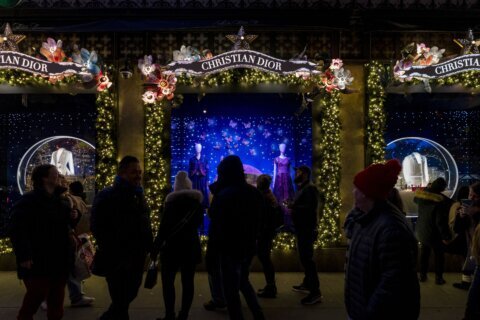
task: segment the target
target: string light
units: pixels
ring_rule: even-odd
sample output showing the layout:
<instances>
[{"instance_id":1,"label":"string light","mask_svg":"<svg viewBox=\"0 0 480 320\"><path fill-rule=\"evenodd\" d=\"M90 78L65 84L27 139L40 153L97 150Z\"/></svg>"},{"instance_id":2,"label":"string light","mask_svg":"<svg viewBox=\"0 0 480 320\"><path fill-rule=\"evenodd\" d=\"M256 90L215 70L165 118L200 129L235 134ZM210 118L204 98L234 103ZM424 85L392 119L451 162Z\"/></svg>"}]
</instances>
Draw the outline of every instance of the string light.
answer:
<instances>
[{"instance_id":1,"label":"string light","mask_svg":"<svg viewBox=\"0 0 480 320\"><path fill-rule=\"evenodd\" d=\"M373 61L366 65L367 71L367 82L368 106L367 115L367 130L366 134L367 138L367 153L369 156L369 162L374 163L383 162L385 158L385 148L386 146L384 136L386 125L386 118L384 106L386 96L385 89L382 84L381 79L382 75L386 74L385 68L379 61Z\"/></svg>"},{"instance_id":2,"label":"string light","mask_svg":"<svg viewBox=\"0 0 480 320\"><path fill-rule=\"evenodd\" d=\"M339 219L341 203L340 192L341 168L341 144L340 133L341 129L340 116L340 92L336 90L329 93L324 92L321 97L320 101L321 107L321 120L319 128L320 132L315 133L319 139L319 144L314 146L316 155L320 156L319 167L314 168L316 183L323 198L324 205L318 228L319 235L315 245L318 247L324 247L340 243L341 235L339 225Z\"/></svg>"}]
</instances>

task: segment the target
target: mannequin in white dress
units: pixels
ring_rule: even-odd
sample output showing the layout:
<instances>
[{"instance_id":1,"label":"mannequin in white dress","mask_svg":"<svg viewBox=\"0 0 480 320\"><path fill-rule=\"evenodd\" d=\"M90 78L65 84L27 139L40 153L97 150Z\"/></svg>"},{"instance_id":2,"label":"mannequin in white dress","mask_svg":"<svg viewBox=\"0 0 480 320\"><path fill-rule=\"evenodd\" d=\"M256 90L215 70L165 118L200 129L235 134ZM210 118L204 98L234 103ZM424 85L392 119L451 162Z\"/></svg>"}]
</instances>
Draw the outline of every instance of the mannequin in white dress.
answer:
<instances>
[{"instance_id":1,"label":"mannequin in white dress","mask_svg":"<svg viewBox=\"0 0 480 320\"><path fill-rule=\"evenodd\" d=\"M61 147L57 147L58 149L52 153L51 160L51 164L57 167L58 170L60 174L65 175L74 175L75 173L73 158L73 153Z\"/></svg>"},{"instance_id":2,"label":"mannequin in white dress","mask_svg":"<svg viewBox=\"0 0 480 320\"><path fill-rule=\"evenodd\" d=\"M429 179L428 166L426 157L417 152L414 152L409 155L405 157L402 163L402 167L404 179L407 186L417 186L424 187L428 185Z\"/></svg>"}]
</instances>

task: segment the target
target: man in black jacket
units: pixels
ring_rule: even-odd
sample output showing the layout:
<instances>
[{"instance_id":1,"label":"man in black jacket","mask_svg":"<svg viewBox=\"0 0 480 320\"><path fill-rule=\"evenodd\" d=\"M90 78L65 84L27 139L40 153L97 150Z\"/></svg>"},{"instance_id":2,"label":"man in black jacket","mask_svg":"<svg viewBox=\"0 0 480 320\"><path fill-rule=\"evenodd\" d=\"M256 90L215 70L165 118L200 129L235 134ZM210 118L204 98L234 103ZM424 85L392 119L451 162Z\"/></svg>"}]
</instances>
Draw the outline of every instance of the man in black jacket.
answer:
<instances>
[{"instance_id":1,"label":"man in black jacket","mask_svg":"<svg viewBox=\"0 0 480 320\"><path fill-rule=\"evenodd\" d=\"M447 184L444 178L439 178L432 182L431 186L423 190L418 190L415 194L414 202L418 204L418 217L416 227L417 238L420 243L420 281L423 282L427 280L427 276L430 254L433 249L435 257L435 270L436 278L435 283L442 286L445 282L443 276L445 260L444 257L445 246L450 243L452 237L448 221L450 208L453 201L441 193L446 189Z\"/></svg>"},{"instance_id":2,"label":"man in black jacket","mask_svg":"<svg viewBox=\"0 0 480 320\"><path fill-rule=\"evenodd\" d=\"M295 177L294 181L298 188L292 203L287 203L288 208L292 210L292 219L295 230L297 241L297 245L300 259L305 271L305 276L301 285L293 286L293 291L309 293L306 297L301 300L301 304L310 305L321 302L321 298L320 285L315 262L313 261L314 249L314 244L318 236L317 227L317 221L319 205L319 193L317 188L311 181L311 171L309 167L305 166L295 167Z\"/></svg>"},{"instance_id":3,"label":"man in black jacket","mask_svg":"<svg viewBox=\"0 0 480 320\"><path fill-rule=\"evenodd\" d=\"M17 261L19 278L23 280L27 290L17 320L31 320L44 299L46 300L48 308L47 315L48 319L57 320L63 318L63 305L66 280L73 266L74 248L70 235L76 216L66 202L62 200L59 194L56 190L58 186L58 172L54 165L39 165L32 171L33 191L27 193L13 206L12 220L10 235Z\"/></svg>"},{"instance_id":4,"label":"man in black jacket","mask_svg":"<svg viewBox=\"0 0 480 320\"><path fill-rule=\"evenodd\" d=\"M107 282L112 303L108 310L101 316L100 320L129 320L128 309L130 304L136 297L141 284L146 256L151 249L153 240L148 210L141 185L142 172L138 158L127 156L120 161L118 172L113 186L105 189L96 196L92 209L91 220L91 230L97 241L98 248L94 262L94 273L105 276Z\"/></svg>"},{"instance_id":5,"label":"man in black jacket","mask_svg":"<svg viewBox=\"0 0 480 320\"><path fill-rule=\"evenodd\" d=\"M373 164L357 174L354 179L354 185L355 209L348 215L345 225L346 236L350 239L347 255L345 290L345 303L350 320L414 320L418 319L420 307L420 293L418 280L416 274L417 243L403 213L395 206L386 200L389 193L396 183L401 167L398 161L392 160L384 164Z\"/></svg>"}]
</instances>

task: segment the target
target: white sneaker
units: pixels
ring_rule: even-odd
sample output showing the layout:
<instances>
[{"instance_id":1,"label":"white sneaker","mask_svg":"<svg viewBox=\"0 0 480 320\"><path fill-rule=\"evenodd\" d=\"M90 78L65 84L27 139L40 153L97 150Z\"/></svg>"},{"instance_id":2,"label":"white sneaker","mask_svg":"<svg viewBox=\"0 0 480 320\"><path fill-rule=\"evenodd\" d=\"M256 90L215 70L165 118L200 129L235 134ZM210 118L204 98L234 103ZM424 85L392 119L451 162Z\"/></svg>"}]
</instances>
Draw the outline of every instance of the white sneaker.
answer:
<instances>
[{"instance_id":1,"label":"white sneaker","mask_svg":"<svg viewBox=\"0 0 480 320\"><path fill-rule=\"evenodd\" d=\"M71 303L71 307L80 307L91 306L95 300L95 298L86 296L84 296L79 300Z\"/></svg>"},{"instance_id":2,"label":"white sneaker","mask_svg":"<svg viewBox=\"0 0 480 320\"><path fill-rule=\"evenodd\" d=\"M40 306L40 307L42 310L43 311L47 311L48 308L47 305L46 301L43 301Z\"/></svg>"}]
</instances>

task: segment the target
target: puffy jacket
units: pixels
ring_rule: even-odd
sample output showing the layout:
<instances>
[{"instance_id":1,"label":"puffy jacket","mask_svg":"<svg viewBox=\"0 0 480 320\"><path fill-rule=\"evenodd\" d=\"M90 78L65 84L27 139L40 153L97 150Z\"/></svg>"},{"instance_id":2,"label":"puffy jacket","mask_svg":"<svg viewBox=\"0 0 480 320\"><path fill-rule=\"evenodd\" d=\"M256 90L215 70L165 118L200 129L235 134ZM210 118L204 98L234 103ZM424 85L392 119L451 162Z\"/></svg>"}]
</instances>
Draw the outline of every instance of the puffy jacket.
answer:
<instances>
[{"instance_id":1,"label":"puffy jacket","mask_svg":"<svg viewBox=\"0 0 480 320\"><path fill-rule=\"evenodd\" d=\"M354 210L350 213L345 227L350 238L347 256L345 290L345 304L350 318L354 320L411 320L418 319L420 307L420 291L416 272L417 242L407 222L404 214L387 201L377 202L369 214Z\"/></svg>"},{"instance_id":2,"label":"puffy jacket","mask_svg":"<svg viewBox=\"0 0 480 320\"><path fill-rule=\"evenodd\" d=\"M430 246L438 246L442 240L450 240L452 236L449 225L449 212L452 204L452 200L442 194L430 192L427 190L420 190L415 193L414 201L418 206L418 217L416 225L416 233L419 241Z\"/></svg>"}]
</instances>

